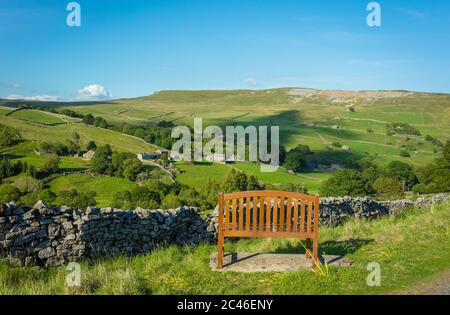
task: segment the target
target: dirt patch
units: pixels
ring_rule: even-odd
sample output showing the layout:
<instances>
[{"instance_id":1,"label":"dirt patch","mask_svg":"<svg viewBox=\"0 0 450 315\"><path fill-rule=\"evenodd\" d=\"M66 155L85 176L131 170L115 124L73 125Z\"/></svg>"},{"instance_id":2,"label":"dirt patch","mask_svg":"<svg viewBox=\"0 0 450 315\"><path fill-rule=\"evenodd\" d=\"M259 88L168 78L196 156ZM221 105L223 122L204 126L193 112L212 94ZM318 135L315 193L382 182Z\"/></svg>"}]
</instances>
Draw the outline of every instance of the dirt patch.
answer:
<instances>
[{"instance_id":1,"label":"dirt patch","mask_svg":"<svg viewBox=\"0 0 450 315\"><path fill-rule=\"evenodd\" d=\"M304 254L272 254L250 253L225 253L224 258L224 266L223 271L244 272L291 272L301 270L307 270L312 268L312 259L307 260ZM335 255L327 255L318 257L322 264L326 261L329 266L342 267L349 266L351 265L351 261L344 257ZM210 255L210 268L217 271L217 252Z\"/></svg>"},{"instance_id":2,"label":"dirt patch","mask_svg":"<svg viewBox=\"0 0 450 315\"><path fill-rule=\"evenodd\" d=\"M450 269L434 277L427 281L422 282L411 288L395 292L392 294L399 295L450 295Z\"/></svg>"}]
</instances>

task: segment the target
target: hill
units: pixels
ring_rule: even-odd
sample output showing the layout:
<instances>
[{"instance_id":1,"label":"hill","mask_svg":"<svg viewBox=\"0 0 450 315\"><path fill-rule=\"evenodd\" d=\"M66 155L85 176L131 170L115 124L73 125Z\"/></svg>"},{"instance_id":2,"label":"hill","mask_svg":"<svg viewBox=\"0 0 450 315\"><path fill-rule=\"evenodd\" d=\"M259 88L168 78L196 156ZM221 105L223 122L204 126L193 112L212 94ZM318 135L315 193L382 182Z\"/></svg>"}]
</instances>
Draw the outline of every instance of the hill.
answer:
<instances>
[{"instance_id":1,"label":"hill","mask_svg":"<svg viewBox=\"0 0 450 315\"><path fill-rule=\"evenodd\" d=\"M69 109L79 113L104 117L109 123L156 124L161 121L169 121L180 125L184 124L192 126L194 117L203 118L203 125L280 125L281 143L289 148L302 144L310 146L317 156L337 164L350 157L358 158L369 156L382 165L394 160L400 160L418 166L431 162L438 154L437 146L426 139L427 134L445 143L450 134L450 94L439 94L405 91L355 91L323 90L299 88L283 88L270 90L198 91L161 91L148 96L129 99L120 99L103 102L81 102L73 103L0 100L0 105L18 107L21 103L43 108ZM34 124L24 120L19 120L18 114L0 118L3 124L17 127L33 140L48 139L71 133L74 129L87 140L92 138L101 143L110 143L118 149L134 152L152 150L151 146L139 140L74 122L52 126ZM321 181L327 177L330 170L312 170L302 178L283 171L272 177L264 176L263 181L306 183L315 192ZM200 171L194 166L183 168L182 182L199 184L196 180ZM205 173L202 178L209 175L222 180L224 172L217 170ZM413 135L399 130L404 125L411 129L418 130ZM252 174L256 167L236 165ZM411 157L402 157L401 152L406 150ZM6 107L1 107L3 113Z\"/></svg>"}]
</instances>

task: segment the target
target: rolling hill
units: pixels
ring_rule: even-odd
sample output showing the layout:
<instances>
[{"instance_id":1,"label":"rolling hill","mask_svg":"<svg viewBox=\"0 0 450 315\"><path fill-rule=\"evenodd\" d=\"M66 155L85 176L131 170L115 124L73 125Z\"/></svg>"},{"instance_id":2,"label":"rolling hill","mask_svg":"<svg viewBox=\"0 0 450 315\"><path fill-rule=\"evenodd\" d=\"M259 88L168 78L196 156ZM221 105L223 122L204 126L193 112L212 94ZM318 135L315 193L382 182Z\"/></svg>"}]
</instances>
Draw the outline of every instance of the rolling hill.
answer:
<instances>
[{"instance_id":1,"label":"rolling hill","mask_svg":"<svg viewBox=\"0 0 450 315\"><path fill-rule=\"evenodd\" d=\"M359 157L369 156L380 163L385 164L393 160L402 160L417 166L423 165L433 160L437 154L436 146L424 137L429 135L443 142L450 138L450 94L439 94L403 91L352 91L322 90L298 88L282 88L269 90L201 91L161 91L145 97L111 100L106 102L56 103L0 100L1 114L7 111L4 106L15 107L21 104L26 104L36 107L50 107L58 109L70 109L79 113L103 117L110 123L156 124L160 121L171 121L176 124L193 126L193 118L203 118L203 125L276 125L280 126L282 144L289 148L302 144L309 145L316 155L339 162L349 157ZM89 126L83 125L75 121L67 121L62 124L50 125L30 121L29 113L25 115L19 112L7 117L1 117L1 123L19 128L28 139L39 140L56 139L69 134L75 130L82 136L83 141L94 140L100 144L107 143L120 150L135 152L153 150L152 146L134 138ZM289 182L298 183L315 181L310 185L315 189L328 174L328 171L319 171L299 177L283 171L272 178L265 176L264 181ZM421 135L413 135L397 133L387 134L387 124L408 124L419 131ZM181 178L187 183L194 182L190 176L199 177L194 167L184 167L185 173ZM238 164L237 167L251 173L258 168ZM210 171L212 177L222 178L224 171ZM408 158L399 156L402 150L408 150L411 156ZM51 117L54 121L62 117ZM39 120L43 119L41 111ZM207 171L202 177L209 175Z\"/></svg>"}]
</instances>

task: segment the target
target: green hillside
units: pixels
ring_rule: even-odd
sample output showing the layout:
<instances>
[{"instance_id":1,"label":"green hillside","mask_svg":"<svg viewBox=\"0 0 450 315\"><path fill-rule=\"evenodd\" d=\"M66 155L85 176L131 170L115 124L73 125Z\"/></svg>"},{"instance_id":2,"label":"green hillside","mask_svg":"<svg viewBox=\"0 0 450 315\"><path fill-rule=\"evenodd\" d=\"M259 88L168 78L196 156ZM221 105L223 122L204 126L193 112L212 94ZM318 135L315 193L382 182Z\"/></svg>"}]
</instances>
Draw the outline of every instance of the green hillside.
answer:
<instances>
[{"instance_id":1,"label":"green hillside","mask_svg":"<svg viewBox=\"0 0 450 315\"><path fill-rule=\"evenodd\" d=\"M450 136L450 95L401 91L326 91L307 89L285 88L272 90L204 91L161 91L149 96L131 99L121 99L104 102L78 103L61 103L14 101L0 101L0 105L15 106L22 104L58 110L69 109L81 114L90 114L104 118L110 124L124 123L154 125L161 121L170 121L176 124L193 126L193 118L203 118L204 127L212 124L221 126L232 125L279 125L281 133L281 143L289 149L300 144L309 145L317 157L339 164L348 158L370 157L381 164L386 164L394 160L399 160L418 166L431 162L438 154L437 146L424 138L428 134L444 143ZM75 131L79 133L84 144L93 139L98 145L111 144L114 150L133 152L153 151L155 147L140 139L112 131L85 125L75 119L39 111L21 110L7 117L1 116L1 123L19 129L25 138L37 141L50 141L67 138ZM235 167L257 177L261 182L279 184L286 183L305 184L311 192L317 192L322 181L330 176L329 170L312 170L307 173L293 175L282 169L274 174L263 174L258 172L258 165L238 163ZM181 165L182 174L178 175L178 181L195 188L208 177L222 180L229 170L230 166ZM387 125L405 123L419 131L421 135L414 135L401 133L387 134ZM401 152L406 150L411 157L401 157ZM0 107L0 114L7 114L6 107Z\"/></svg>"}]
</instances>

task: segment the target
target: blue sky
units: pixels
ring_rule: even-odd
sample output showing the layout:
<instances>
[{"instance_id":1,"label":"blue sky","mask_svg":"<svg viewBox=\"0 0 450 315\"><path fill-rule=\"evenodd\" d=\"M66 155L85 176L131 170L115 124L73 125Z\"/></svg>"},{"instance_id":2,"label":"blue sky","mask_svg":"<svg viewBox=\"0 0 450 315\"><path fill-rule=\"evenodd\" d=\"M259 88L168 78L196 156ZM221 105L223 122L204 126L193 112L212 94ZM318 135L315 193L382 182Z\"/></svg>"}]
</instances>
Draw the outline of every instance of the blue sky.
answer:
<instances>
[{"instance_id":1,"label":"blue sky","mask_svg":"<svg viewBox=\"0 0 450 315\"><path fill-rule=\"evenodd\" d=\"M434 92L450 92L450 0L392 0L378 1L382 9L382 27L370 28L366 22L368 0L310 1L294 0L141 0L81 0L81 28L70 28L66 23L68 0L0 0L0 97L63 100L113 98L143 96L162 89L259 89L290 86L329 89L403 89Z\"/></svg>"}]
</instances>

